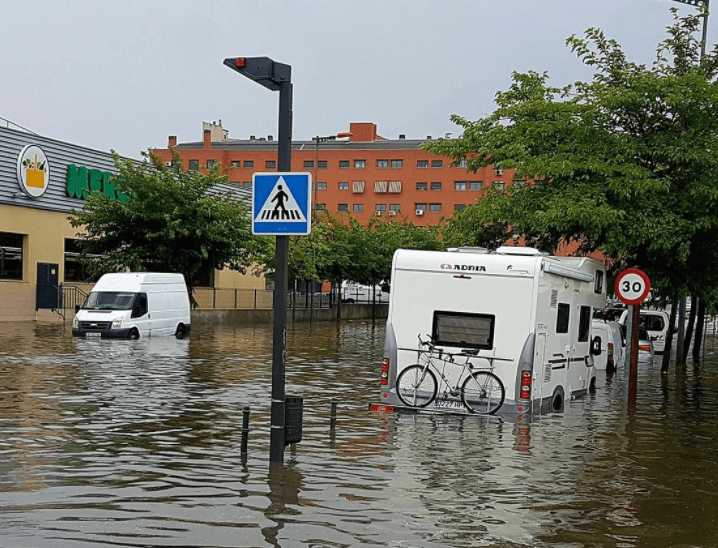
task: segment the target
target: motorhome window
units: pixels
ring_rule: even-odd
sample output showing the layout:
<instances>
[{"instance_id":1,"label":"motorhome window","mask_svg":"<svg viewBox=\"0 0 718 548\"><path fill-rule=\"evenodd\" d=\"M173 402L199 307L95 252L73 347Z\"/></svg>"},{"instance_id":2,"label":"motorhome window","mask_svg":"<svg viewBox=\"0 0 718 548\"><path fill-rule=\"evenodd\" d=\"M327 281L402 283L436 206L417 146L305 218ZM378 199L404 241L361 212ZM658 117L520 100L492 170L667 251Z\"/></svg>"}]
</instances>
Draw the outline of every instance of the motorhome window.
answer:
<instances>
[{"instance_id":1,"label":"motorhome window","mask_svg":"<svg viewBox=\"0 0 718 548\"><path fill-rule=\"evenodd\" d=\"M595 281L594 293L598 294L602 293L603 289L603 280L604 272L600 270L596 272Z\"/></svg>"},{"instance_id":2,"label":"motorhome window","mask_svg":"<svg viewBox=\"0 0 718 548\"><path fill-rule=\"evenodd\" d=\"M587 342L589 339L589 334L592 315L591 307L587 306L581 306L580 312L578 342Z\"/></svg>"},{"instance_id":3,"label":"motorhome window","mask_svg":"<svg viewBox=\"0 0 718 548\"><path fill-rule=\"evenodd\" d=\"M477 314L440 311L434 311L432 335L435 344L466 348L483 349L489 349L493 348L495 316L486 314Z\"/></svg>"},{"instance_id":4,"label":"motorhome window","mask_svg":"<svg viewBox=\"0 0 718 548\"><path fill-rule=\"evenodd\" d=\"M3 232L0 232L0 279L11 280L22 280L23 264L23 235Z\"/></svg>"},{"instance_id":5,"label":"motorhome window","mask_svg":"<svg viewBox=\"0 0 718 548\"><path fill-rule=\"evenodd\" d=\"M558 303L558 310L556 328L556 333L568 333L569 328L570 310L570 305L565 303Z\"/></svg>"},{"instance_id":6,"label":"motorhome window","mask_svg":"<svg viewBox=\"0 0 718 548\"><path fill-rule=\"evenodd\" d=\"M83 308L87 309L116 310L128 310L132 309L135 302L136 293L130 292L91 292L85 302Z\"/></svg>"}]
</instances>

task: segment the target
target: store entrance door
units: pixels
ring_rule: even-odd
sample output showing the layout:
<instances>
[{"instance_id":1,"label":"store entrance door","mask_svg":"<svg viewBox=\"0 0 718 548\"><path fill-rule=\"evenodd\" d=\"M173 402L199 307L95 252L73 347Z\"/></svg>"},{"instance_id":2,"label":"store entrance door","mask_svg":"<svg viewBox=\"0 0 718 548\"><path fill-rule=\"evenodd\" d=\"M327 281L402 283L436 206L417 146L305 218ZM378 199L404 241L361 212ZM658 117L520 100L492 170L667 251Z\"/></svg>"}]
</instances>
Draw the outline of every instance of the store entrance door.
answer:
<instances>
[{"instance_id":1,"label":"store entrance door","mask_svg":"<svg viewBox=\"0 0 718 548\"><path fill-rule=\"evenodd\" d=\"M50 263L37 263L37 284L36 309L58 309L58 289L59 265Z\"/></svg>"}]
</instances>

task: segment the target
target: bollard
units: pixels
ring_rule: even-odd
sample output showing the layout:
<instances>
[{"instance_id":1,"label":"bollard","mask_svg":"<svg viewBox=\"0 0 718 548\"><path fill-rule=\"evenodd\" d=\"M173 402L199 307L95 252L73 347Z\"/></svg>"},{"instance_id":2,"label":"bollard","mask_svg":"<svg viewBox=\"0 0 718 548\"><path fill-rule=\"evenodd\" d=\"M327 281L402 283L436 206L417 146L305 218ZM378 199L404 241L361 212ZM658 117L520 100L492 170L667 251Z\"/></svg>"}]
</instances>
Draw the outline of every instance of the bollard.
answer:
<instances>
[{"instance_id":1,"label":"bollard","mask_svg":"<svg viewBox=\"0 0 718 548\"><path fill-rule=\"evenodd\" d=\"M331 401L330 427L333 428L336 426L337 414L337 399L333 398Z\"/></svg>"},{"instance_id":2,"label":"bollard","mask_svg":"<svg viewBox=\"0 0 718 548\"><path fill-rule=\"evenodd\" d=\"M285 445L294 444L299 443L302 439L303 398L300 396L291 396L287 395L285 398Z\"/></svg>"},{"instance_id":3,"label":"bollard","mask_svg":"<svg viewBox=\"0 0 718 548\"><path fill-rule=\"evenodd\" d=\"M248 451L248 444L249 424L250 408L246 405L243 410L242 434L241 443L241 456L246 458Z\"/></svg>"}]
</instances>

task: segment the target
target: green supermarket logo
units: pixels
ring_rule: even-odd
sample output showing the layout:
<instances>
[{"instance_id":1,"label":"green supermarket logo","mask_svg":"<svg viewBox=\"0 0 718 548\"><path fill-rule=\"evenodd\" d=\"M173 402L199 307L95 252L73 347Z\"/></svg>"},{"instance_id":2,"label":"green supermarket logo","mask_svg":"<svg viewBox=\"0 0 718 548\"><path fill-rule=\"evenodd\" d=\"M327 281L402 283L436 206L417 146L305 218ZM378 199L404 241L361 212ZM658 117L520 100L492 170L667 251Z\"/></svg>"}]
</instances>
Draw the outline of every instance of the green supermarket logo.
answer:
<instances>
[{"instance_id":1,"label":"green supermarket logo","mask_svg":"<svg viewBox=\"0 0 718 548\"><path fill-rule=\"evenodd\" d=\"M117 200L124 202L129 199L127 195L122 192L114 181L116 180L116 175L110 172L91 169L70 164L67 169L66 188L66 194L70 197L86 200L90 194L98 193L103 194L112 200Z\"/></svg>"}]
</instances>

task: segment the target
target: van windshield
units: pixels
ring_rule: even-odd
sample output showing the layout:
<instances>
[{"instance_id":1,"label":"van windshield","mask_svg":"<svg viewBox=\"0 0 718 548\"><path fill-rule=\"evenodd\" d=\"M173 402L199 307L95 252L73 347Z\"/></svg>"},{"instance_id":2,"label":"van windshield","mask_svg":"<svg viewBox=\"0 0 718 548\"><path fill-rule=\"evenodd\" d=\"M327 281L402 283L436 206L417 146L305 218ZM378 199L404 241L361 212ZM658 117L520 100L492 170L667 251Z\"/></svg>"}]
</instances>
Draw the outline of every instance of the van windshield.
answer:
<instances>
[{"instance_id":1,"label":"van windshield","mask_svg":"<svg viewBox=\"0 0 718 548\"><path fill-rule=\"evenodd\" d=\"M126 292L91 292L83 305L83 309L91 309L95 310L99 309L116 310L128 310L132 309L137 295L136 293Z\"/></svg>"}]
</instances>

